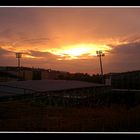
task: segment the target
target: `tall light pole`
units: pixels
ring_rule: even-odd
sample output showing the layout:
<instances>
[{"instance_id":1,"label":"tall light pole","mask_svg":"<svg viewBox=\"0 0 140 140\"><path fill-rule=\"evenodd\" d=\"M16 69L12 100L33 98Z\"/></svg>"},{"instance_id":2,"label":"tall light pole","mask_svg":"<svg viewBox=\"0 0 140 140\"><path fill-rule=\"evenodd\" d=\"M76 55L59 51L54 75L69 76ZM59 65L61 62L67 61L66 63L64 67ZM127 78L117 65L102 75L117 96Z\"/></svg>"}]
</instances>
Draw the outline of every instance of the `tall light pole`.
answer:
<instances>
[{"instance_id":1,"label":"tall light pole","mask_svg":"<svg viewBox=\"0 0 140 140\"><path fill-rule=\"evenodd\" d=\"M16 53L16 57L18 60L18 68L20 68L20 58L22 57L22 53L18 52Z\"/></svg>"},{"instance_id":2,"label":"tall light pole","mask_svg":"<svg viewBox=\"0 0 140 140\"><path fill-rule=\"evenodd\" d=\"M101 50L97 51L96 52L97 56L99 57L100 65L101 73L102 79L103 84L104 82L103 75L103 71L102 60L102 56L106 56L105 55Z\"/></svg>"},{"instance_id":3,"label":"tall light pole","mask_svg":"<svg viewBox=\"0 0 140 140\"><path fill-rule=\"evenodd\" d=\"M20 76L20 58L22 57L22 53L18 52L16 53L16 57L18 60L18 68L17 66L18 70L17 68L17 74L19 78Z\"/></svg>"}]
</instances>

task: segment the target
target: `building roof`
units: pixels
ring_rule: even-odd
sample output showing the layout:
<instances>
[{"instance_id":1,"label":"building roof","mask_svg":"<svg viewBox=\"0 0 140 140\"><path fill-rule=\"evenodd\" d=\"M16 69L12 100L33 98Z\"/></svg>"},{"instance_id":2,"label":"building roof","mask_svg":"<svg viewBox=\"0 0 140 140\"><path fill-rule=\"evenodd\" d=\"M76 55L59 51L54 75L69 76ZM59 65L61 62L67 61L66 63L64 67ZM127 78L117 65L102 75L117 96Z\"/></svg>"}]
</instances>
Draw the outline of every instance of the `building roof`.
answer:
<instances>
[{"instance_id":1,"label":"building roof","mask_svg":"<svg viewBox=\"0 0 140 140\"><path fill-rule=\"evenodd\" d=\"M15 87L20 88L29 89L37 91L53 91L73 89L79 88L94 87L104 86L105 85L92 83L80 81L68 80L30 80L28 81L18 81L4 82L0 82L0 85L6 85L11 87ZM1 86L0 87L1 89Z\"/></svg>"},{"instance_id":2,"label":"building roof","mask_svg":"<svg viewBox=\"0 0 140 140\"><path fill-rule=\"evenodd\" d=\"M18 79L18 76L15 75L8 72L2 71L0 71L0 77L6 77Z\"/></svg>"}]
</instances>

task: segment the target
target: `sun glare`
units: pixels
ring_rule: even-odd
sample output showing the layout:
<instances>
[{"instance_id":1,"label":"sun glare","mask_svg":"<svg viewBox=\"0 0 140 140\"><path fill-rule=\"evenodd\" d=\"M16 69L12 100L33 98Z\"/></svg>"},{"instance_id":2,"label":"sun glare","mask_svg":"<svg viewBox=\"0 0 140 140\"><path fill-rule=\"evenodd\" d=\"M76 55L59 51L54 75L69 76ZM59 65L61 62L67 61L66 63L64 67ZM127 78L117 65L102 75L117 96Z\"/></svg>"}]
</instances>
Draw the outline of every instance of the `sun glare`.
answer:
<instances>
[{"instance_id":1,"label":"sun glare","mask_svg":"<svg viewBox=\"0 0 140 140\"><path fill-rule=\"evenodd\" d=\"M24 57L27 58L37 58L31 55L24 54Z\"/></svg>"},{"instance_id":2,"label":"sun glare","mask_svg":"<svg viewBox=\"0 0 140 140\"><path fill-rule=\"evenodd\" d=\"M56 55L58 55L62 58L59 58L59 60L63 60L63 59L67 60L74 59L79 59L83 56L88 58L89 57L94 56L96 55L96 51L99 50L101 50L105 52L109 50L111 50L111 48L110 47L106 45L90 44L74 44L76 45L71 45L65 46L60 49L51 50L51 54L52 53Z\"/></svg>"},{"instance_id":3,"label":"sun glare","mask_svg":"<svg viewBox=\"0 0 140 140\"><path fill-rule=\"evenodd\" d=\"M77 44L65 45L58 48L51 48L43 49L40 47L34 51L47 52L49 52L50 53L58 56L57 60L65 60L82 59L89 59L93 57L94 56L96 56L96 52L97 50L101 50L105 53L107 54L109 50L113 49L109 46L104 44L86 43L81 43ZM23 53L25 58L32 58L32 59L34 58L39 59L43 58L42 56L38 57L32 55L30 51L30 50L20 48L16 48L15 51L16 52L21 52ZM12 51L10 47L8 46L7 48L5 47L7 50ZM14 55L13 56L14 58Z\"/></svg>"}]
</instances>

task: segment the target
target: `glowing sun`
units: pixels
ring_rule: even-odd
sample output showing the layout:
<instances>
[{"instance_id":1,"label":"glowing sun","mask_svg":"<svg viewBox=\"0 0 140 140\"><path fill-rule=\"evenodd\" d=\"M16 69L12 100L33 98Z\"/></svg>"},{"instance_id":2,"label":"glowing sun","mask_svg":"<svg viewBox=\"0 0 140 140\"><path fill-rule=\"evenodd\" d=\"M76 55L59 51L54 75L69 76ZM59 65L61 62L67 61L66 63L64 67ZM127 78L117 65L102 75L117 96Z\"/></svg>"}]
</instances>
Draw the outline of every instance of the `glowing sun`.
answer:
<instances>
[{"instance_id":1,"label":"glowing sun","mask_svg":"<svg viewBox=\"0 0 140 140\"><path fill-rule=\"evenodd\" d=\"M68 60L73 59L79 59L83 56L88 58L89 57L94 56L96 55L96 51L98 50L107 51L111 49L109 46L105 45L89 44L74 44L76 45L71 45L65 46L60 49L58 49L52 52L53 53L60 56L61 58L58 60L68 59L66 60L70 59Z\"/></svg>"}]
</instances>

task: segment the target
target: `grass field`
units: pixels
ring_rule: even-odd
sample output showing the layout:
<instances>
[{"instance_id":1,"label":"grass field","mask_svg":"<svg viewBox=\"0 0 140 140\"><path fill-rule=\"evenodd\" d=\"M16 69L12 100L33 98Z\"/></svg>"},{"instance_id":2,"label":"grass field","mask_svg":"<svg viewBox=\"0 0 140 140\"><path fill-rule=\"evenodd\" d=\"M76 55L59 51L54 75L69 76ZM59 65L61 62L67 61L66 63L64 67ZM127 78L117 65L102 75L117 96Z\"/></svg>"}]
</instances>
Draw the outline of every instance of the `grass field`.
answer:
<instances>
[{"instance_id":1,"label":"grass field","mask_svg":"<svg viewBox=\"0 0 140 140\"><path fill-rule=\"evenodd\" d=\"M127 131L135 132L140 131L140 106L138 105L129 109L124 105L113 104L109 107L105 106L87 107L63 107L61 106L57 107L50 106L43 104L38 103L40 102L34 102L30 100L19 100L21 101L16 101L0 102L0 131L34 131L41 132L39 131L48 132L85 132L129 132Z\"/></svg>"}]
</instances>

